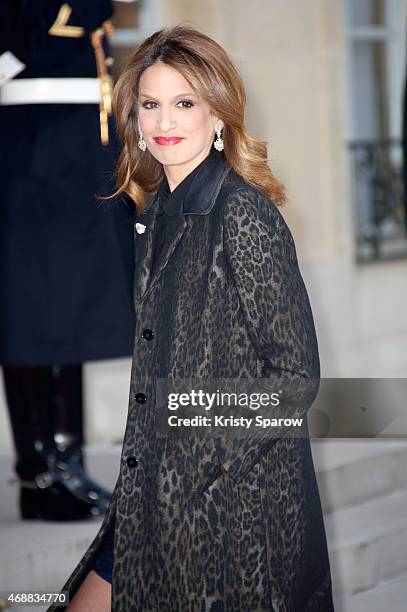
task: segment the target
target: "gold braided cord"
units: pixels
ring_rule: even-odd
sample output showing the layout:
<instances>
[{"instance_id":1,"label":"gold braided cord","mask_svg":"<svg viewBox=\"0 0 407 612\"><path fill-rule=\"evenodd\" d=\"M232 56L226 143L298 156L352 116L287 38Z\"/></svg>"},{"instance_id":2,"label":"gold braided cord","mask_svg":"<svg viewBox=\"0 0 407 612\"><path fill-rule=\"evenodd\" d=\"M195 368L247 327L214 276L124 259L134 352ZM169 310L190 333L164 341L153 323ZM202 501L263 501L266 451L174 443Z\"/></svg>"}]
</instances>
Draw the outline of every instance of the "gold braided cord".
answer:
<instances>
[{"instance_id":1,"label":"gold braided cord","mask_svg":"<svg viewBox=\"0 0 407 612\"><path fill-rule=\"evenodd\" d=\"M108 118L112 111L112 105L111 101L112 97L113 82L107 68L107 59L110 60L110 58L106 58L102 42L104 36L111 38L114 30L113 23L109 20L105 20L99 28L92 32L90 37L92 45L94 49L96 63L97 73L100 83L101 92L100 113L100 122L101 142L105 145L109 143L108 122Z\"/></svg>"}]
</instances>

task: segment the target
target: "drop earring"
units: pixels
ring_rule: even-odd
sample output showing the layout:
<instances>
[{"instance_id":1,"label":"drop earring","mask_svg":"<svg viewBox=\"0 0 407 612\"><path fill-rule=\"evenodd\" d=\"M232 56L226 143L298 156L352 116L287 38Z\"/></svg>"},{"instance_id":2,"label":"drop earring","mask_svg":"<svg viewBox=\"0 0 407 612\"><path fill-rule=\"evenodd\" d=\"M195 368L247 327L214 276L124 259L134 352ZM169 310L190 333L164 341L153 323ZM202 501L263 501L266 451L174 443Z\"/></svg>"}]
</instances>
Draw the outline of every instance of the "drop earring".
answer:
<instances>
[{"instance_id":1,"label":"drop earring","mask_svg":"<svg viewBox=\"0 0 407 612\"><path fill-rule=\"evenodd\" d=\"M143 151L145 151L147 147L145 140L143 138L142 133L139 126L138 125L139 136L138 147Z\"/></svg>"},{"instance_id":2,"label":"drop earring","mask_svg":"<svg viewBox=\"0 0 407 612\"><path fill-rule=\"evenodd\" d=\"M214 142L213 145L217 151L222 151L224 148L224 144L221 135L222 128L218 128L218 129L216 132L217 138Z\"/></svg>"}]
</instances>

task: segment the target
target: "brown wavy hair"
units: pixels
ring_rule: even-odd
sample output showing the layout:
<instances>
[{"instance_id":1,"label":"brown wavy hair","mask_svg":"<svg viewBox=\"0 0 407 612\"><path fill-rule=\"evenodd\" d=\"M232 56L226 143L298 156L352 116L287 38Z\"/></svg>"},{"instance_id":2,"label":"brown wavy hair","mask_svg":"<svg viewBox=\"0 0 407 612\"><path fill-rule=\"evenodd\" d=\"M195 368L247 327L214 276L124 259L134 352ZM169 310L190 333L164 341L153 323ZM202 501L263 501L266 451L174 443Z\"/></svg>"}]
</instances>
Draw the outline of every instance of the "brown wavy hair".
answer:
<instances>
[{"instance_id":1,"label":"brown wavy hair","mask_svg":"<svg viewBox=\"0 0 407 612\"><path fill-rule=\"evenodd\" d=\"M111 198L123 192L128 194L135 203L139 212L143 212L145 205L145 195L156 192L164 176L163 167L148 150L142 152L138 146L138 95L140 78L143 71L157 62L162 62L172 67L182 74L197 95L206 101L213 112L224 124L222 135L224 146L224 154L231 167L247 182L257 187L270 197L278 207L286 202L285 189L272 173L267 160L267 143L252 137L246 132L244 121L246 96L242 80L237 70L223 48L211 38L191 27L179 24L171 28L164 28L154 33L142 42L129 60L114 89L112 103L118 133L123 145L116 169L117 189Z\"/></svg>"}]
</instances>

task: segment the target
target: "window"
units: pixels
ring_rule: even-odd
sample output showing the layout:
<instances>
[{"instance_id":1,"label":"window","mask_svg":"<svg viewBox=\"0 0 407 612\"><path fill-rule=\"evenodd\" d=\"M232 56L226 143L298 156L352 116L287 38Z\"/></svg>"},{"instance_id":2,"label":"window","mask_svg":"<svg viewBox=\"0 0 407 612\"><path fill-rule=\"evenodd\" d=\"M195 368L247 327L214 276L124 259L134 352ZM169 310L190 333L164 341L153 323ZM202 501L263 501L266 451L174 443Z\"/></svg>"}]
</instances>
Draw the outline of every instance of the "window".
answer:
<instances>
[{"instance_id":1,"label":"window","mask_svg":"<svg viewBox=\"0 0 407 612\"><path fill-rule=\"evenodd\" d=\"M407 256L407 218L402 176L403 155L401 141L406 48L406 0L345 0L349 94L349 115L348 136L352 173L353 211L356 246L356 261L361 262Z\"/></svg>"}]
</instances>

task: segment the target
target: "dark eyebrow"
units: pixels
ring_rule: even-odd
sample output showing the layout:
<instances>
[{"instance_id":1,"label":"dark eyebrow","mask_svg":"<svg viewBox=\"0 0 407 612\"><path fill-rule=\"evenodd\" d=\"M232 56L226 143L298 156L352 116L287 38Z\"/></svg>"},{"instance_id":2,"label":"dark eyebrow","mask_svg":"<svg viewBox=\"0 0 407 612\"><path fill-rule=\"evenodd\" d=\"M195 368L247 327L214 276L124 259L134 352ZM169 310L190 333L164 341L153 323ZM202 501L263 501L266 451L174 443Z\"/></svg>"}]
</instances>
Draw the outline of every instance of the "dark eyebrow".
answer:
<instances>
[{"instance_id":1,"label":"dark eyebrow","mask_svg":"<svg viewBox=\"0 0 407 612\"><path fill-rule=\"evenodd\" d=\"M174 100L180 97L185 96L193 96L197 97L197 95L195 93L191 92L185 92L187 93L182 93L177 95L172 98ZM138 96L147 98L154 99L154 97L143 93L142 93Z\"/></svg>"}]
</instances>

